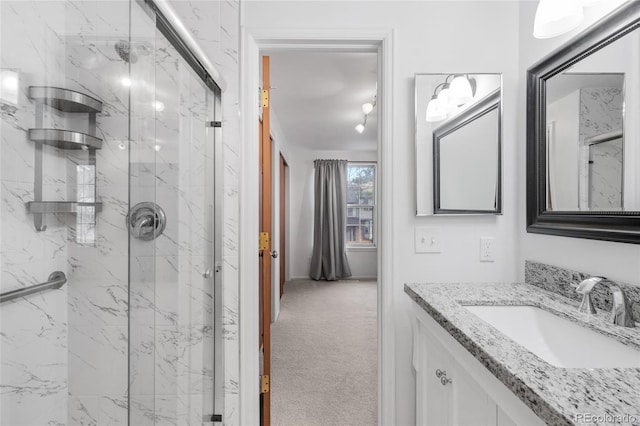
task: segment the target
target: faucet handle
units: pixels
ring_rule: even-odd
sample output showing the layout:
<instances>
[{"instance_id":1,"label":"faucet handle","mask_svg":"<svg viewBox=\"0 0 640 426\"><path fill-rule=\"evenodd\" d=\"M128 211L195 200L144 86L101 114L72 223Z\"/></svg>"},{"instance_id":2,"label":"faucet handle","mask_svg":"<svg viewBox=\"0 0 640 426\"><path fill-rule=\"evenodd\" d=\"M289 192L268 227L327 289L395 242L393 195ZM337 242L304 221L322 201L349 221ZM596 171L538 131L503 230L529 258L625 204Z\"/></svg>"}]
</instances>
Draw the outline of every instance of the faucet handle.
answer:
<instances>
[{"instance_id":1,"label":"faucet handle","mask_svg":"<svg viewBox=\"0 0 640 426\"><path fill-rule=\"evenodd\" d=\"M593 287L604 279L603 277L594 276L586 279L581 282L576 288L576 292L584 295L589 294Z\"/></svg>"}]
</instances>

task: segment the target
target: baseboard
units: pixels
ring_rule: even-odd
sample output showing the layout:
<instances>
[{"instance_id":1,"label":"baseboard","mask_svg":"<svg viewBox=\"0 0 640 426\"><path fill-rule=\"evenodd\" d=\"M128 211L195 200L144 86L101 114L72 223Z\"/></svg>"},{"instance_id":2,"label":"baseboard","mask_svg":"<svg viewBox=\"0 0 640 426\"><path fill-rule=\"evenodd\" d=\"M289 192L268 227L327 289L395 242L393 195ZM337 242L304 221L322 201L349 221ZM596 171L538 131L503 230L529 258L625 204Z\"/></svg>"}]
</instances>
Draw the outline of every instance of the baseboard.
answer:
<instances>
[{"instance_id":1,"label":"baseboard","mask_svg":"<svg viewBox=\"0 0 640 426\"><path fill-rule=\"evenodd\" d=\"M377 280L377 276L353 276L345 280ZM300 280L308 280L312 279L308 276L295 276L297 277L292 277L287 281Z\"/></svg>"}]
</instances>

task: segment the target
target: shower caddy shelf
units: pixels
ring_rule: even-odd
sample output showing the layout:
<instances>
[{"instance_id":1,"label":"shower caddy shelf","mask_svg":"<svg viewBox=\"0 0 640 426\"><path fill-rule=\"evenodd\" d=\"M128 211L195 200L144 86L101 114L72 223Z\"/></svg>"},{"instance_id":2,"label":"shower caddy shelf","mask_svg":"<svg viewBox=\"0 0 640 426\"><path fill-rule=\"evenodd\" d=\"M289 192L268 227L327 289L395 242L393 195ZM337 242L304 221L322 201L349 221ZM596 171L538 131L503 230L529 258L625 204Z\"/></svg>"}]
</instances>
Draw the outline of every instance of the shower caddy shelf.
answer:
<instances>
[{"instance_id":1,"label":"shower caddy shelf","mask_svg":"<svg viewBox=\"0 0 640 426\"><path fill-rule=\"evenodd\" d=\"M43 214L56 213L77 213L84 207L93 207L97 213L102 210L102 202L56 201L47 201L42 199L43 177L43 144L66 150L88 150L89 164L95 167L96 161L96 150L102 148L102 139L95 136L96 130L96 114L102 112L102 102L88 95L75 91L62 88L47 86L29 86L29 98L35 102L36 128L29 129L28 134L29 139L35 143L35 158L34 201L26 203L27 210L34 215L34 225L37 231L43 231L47 229L43 222ZM44 120L44 109L45 105L66 113L87 113L89 122L88 129L90 134L69 130L46 128L42 128ZM96 200L95 192L93 199Z\"/></svg>"}]
</instances>

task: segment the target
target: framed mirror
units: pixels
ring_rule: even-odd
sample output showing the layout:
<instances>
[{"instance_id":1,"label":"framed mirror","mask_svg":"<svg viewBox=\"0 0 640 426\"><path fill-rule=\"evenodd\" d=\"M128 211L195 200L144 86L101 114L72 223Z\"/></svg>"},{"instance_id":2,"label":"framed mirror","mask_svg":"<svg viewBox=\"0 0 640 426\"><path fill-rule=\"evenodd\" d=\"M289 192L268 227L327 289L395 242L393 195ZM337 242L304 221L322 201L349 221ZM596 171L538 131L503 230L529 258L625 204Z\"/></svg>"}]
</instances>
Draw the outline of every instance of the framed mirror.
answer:
<instances>
[{"instance_id":1,"label":"framed mirror","mask_svg":"<svg viewBox=\"0 0 640 426\"><path fill-rule=\"evenodd\" d=\"M640 243L640 122L637 117L640 112L640 2L629 2L534 65L527 71L527 232L633 243Z\"/></svg>"},{"instance_id":2,"label":"framed mirror","mask_svg":"<svg viewBox=\"0 0 640 426\"><path fill-rule=\"evenodd\" d=\"M416 212L418 216L474 214L502 214L501 168L501 98L502 74L475 73L453 74L419 74L415 75L416 115Z\"/></svg>"}]
</instances>

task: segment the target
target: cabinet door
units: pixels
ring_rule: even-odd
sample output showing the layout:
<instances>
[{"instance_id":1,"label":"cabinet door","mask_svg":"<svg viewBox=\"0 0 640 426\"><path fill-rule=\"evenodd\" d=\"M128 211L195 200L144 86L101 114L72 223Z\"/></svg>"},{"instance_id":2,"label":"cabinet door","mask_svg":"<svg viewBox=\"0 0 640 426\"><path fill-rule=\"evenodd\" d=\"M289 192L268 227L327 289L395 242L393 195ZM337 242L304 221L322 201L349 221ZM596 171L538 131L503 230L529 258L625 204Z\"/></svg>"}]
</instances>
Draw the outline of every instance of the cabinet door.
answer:
<instances>
[{"instance_id":1,"label":"cabinet door","mask_svg":"<svg viewBox=\"0 0 640 426\"><path fill-rule=\"evenodd\" d=\"M467 371L462 368L459 364L455 363L451 374L452 400L452 410L453 424L460 426L496 425L496 404L489 396L485 390L475 381Z\"/></svg>"},{"instance_id":2,"label":"cabinet door","mask_svg":"<svg viewBox=\"0 0 640 426\"><path fill-rule=\"evenodd\" d=\"M452 388L451 383L443 384L442 377L450 377L452 370L451 358L444 348L431 334L425 330L422 334L424 359L425 361L422 371L422 377L424 389L420 402L424 405L423 416L423 424L430 426L438 426L453 425L451 413L451 392ZM446 376L438 377L438 372L444 372Z\"/></svg>"}]
</instances>

